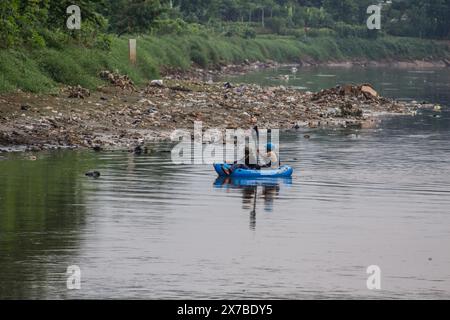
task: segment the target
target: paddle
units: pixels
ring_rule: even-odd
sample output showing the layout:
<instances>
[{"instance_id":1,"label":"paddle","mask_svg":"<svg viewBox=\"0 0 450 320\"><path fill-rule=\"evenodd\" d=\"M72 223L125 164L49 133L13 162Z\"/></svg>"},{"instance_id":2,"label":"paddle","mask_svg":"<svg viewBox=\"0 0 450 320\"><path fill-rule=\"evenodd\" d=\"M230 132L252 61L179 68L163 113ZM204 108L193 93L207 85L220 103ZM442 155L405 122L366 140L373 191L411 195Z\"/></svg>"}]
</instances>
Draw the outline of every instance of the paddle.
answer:
<instances>
[{"instance_id":1,"label":"paddle","mask_svg":"<svg viewBox=\"0 0 450 320\"><path fill-rule=\"evenodd\" d=\"M259 131L257 126L255 126L254 129L255 130L257 139L256 144L257 155L256 157L258 167L259 165L259 153L258 155L259 147ZM254 218L256 214L256 204L258 188L257 184L255 184L255 191L254 198L253 209L251 213L251 216Z\"/></svg>"},{"instance_id":2,"label":"paddle","mask_svg":"<svg viewBox=\"0 0 450 320\"><path fill-rule=\"evenodd\" d=\"M256 158L258 167L259 165L259 131L257 126L256 125L253 129L255 130L257 139L256 144L256 149L257 155Z\"/></svg>"},{"instance_id":3,"label":"paddle","mask_svg":"<svg viewBox=\"0 0 450 320\"><path fill-rule=\"evenodd\" d=\"M256 184L255 189L254 198L253 209L250 214L250 228L254 230L255 229L256 221L256 208L257 190L257 186Z\"/></svg>"}]
</instances>

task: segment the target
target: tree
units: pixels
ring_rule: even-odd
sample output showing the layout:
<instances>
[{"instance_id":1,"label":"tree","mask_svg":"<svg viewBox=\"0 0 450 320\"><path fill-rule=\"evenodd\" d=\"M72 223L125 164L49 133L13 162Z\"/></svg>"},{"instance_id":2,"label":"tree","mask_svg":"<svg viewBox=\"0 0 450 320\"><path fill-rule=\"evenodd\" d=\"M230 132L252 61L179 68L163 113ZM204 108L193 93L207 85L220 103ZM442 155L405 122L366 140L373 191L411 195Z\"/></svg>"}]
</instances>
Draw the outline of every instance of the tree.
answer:
<instances>
[{"instance_id":1,"label":"tree","mask_svg":"<svg viewBox=\"0 0 450 320\"><path fill-rule=\"evenodd\" d=\"M155 21L165 10L159 0L110 0L109 4L111 8L110 15L110 28L119 35L127 33L141 33L148 32Z\"/></svg>"},{"instance_id":2,"label":"tree","mask_svg":"<svg viewBox=\"0 0 450 320\"><path fill-rule=\"evenodd\" d=\"M105 7L106 5L104 0L79 0L75 1L67 0L48 0L48 11L47 26L52 29L65 29L66 24L66 20L68 16L66 10L70 5L75 4L79 6L81 10L82 19L82 23L89 23L95 26L100 26L103 22L103 17L99 14L102 12L106 12Z\"/></svg>"},{"instance_id":3,"label":"tree","mask_svg":"<svg viewBox=\"0 0 450 320\"><path fill-rule=\"evenodd\" d=\"M358 8L357 3L353 0L324 0L323 5L324 9L332 16L335 21L342 21L349 24L358 23Z\"/></svg>"}]
</instances>

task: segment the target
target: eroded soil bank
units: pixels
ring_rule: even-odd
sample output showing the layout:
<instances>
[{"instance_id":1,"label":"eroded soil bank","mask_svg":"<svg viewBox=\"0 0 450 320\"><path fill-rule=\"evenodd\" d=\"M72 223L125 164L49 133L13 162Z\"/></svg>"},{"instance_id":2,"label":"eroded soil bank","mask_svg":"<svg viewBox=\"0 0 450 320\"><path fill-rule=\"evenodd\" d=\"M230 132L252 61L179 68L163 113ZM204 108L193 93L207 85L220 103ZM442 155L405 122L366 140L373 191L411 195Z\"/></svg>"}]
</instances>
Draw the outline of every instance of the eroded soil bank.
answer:
<instances>
[{"instance_id":1,"label":"eroded soil bank","mask_svg":"<svg viewBox=\"0 0 450 320\"><path fill-rule=\"evenodd\" d=\"M20 146L25 150L36 151L53 148L93 148L98 149L123 148L133 148L146 142L167 140L174 129L193 129L194 121L203 121L203 129L214 128L240 128L247 129L256 125L262 128L297 129L311 127L375 127L379 122L379 116L387 114L414 114L417 109L432 107L426 104L400 102L378 96L375 89L368 85L336 87L316 93L301 91L283 86L273 87L261 87L257 85L244 85L195 80L190 77L169 76L162 81L153 82L142 88L137 88L130 83L128 78L117 75L109 74L110 85L98 88L95 92L91 93L81 88L66 88L56 95L41 95L19 92L10 94L0 95L0 145L2 151L10 151Z\"/></svg>"}]
</instances>

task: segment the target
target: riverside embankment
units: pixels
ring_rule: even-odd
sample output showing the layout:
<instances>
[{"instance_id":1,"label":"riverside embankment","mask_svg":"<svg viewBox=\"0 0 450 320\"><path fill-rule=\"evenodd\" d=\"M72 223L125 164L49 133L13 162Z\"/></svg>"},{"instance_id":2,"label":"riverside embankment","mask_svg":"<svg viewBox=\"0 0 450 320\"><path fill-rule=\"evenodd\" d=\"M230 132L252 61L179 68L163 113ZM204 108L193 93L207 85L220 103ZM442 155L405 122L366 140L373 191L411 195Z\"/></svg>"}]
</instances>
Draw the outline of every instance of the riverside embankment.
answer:
<instances>
[{"instance_id":1,"label":"riverside embankment","mask_svg":"<svg viewBox=\"0 0 450 320\"><path fill-rule=\"evenodd\" d=\"M450 63L449 42L412 38L385 36L374 39L329 37L325 36L296 38L292 36L266 35L250 39L205 33L201 35L194 35L141 36L137 37L137 64L130 64L128 57L128 37L119 37L111 36L111 44L107 50L70 44L55 43L52 47L30 49L26 48L0 49L0 92L5 93L20 90L37 93L57 93L60 86L71 85L79 85L92 90L104 84L97 74L102 70L113 70L128 75L137 85L144 86L147 81L180 71L185 72L197 67L211 70L216 74L221 72L230 65L247 65L259 61L265 62L269 60L279 63L293 63L302 65L327 64L354 64L359 65L384 64L401 64L411 66L435 65L444 67Z\"/></svg>"}]
</instances>

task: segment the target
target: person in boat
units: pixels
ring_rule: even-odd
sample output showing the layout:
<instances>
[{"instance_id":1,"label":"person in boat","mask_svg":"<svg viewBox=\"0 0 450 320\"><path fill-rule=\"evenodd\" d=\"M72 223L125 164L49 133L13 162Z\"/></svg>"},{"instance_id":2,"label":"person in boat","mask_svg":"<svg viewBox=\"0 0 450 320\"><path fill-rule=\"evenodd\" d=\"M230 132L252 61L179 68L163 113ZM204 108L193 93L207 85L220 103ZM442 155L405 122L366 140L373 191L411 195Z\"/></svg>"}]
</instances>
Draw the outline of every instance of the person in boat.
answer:
<instances>
[{"instance_id":1,"label":"person in boat","mask_svg":"<svg viewBox=\"0 0 450 320\"><path fill-rule=\"evenodd\" d=\"M250 169L259 170L260 166L253 161L251 160L256 158L251 156L253 155L252 154L249 147L247 146L244 151L244 158L236 162L228 168L224 167L222 168L225 173L225 174L230 175L234 170L239 169Z\"/></svg>"},{"instance_id":2,"label":"person in boat","mask_svg":"<svg viewBox=\"0 0 450 320\"><path fill-rule=\"evenodd\" d=\"M268 152L264 155L259 155L262 161L260 161L264 164L259 167L263 168L267 168L278 169L279 167L279 162L277 153L275 151L276 147L273 143L268 143L266 147L267 151Z\"/></svg>"}]
</instances>

